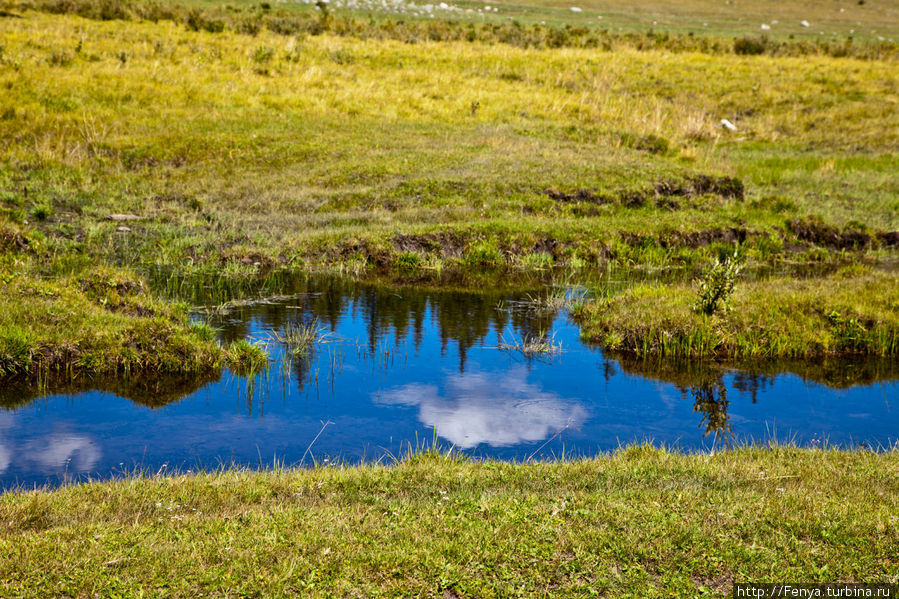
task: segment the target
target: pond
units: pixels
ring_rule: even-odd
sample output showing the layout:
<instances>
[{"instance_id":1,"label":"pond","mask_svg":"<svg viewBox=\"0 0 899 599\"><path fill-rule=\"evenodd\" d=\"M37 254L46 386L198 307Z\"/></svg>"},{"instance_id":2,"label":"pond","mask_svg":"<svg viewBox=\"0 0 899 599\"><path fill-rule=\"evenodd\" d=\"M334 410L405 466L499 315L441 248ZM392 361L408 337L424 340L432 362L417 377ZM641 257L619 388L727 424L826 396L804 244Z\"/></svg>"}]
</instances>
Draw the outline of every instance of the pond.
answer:
<instances>
[{"instance_id":1,"label":"pond","mask_svg":"<svg viewBox=\"0 0 899 599\"><path fill-rule=\"evenodd\" d=\"M41 392L21 387L0 390L0 484L5 488L142 472L194 471L232 465L261 466L370 461L391 462L411 448L436 446L477 457L522 461L591 455L645 440L684 450L713 450L732 443L785 441L807 446L826 444L880 448L895 443L899 424L896 363L866 360L740 366L652 364L615 357L584 343L558 300L577 291L543 286L500 292L437 290L311 277L295 279L278 297L220 307L207 316L226 342L244 337L267 343L271 368L249 379L226 371L212 380L93 381ZM298 323L319 328L325 337L306 353L296 352L276 340L278 332ZM521 351L522 342L537 339L551 352L529 355Z\"/></svg>"}]
</instances>

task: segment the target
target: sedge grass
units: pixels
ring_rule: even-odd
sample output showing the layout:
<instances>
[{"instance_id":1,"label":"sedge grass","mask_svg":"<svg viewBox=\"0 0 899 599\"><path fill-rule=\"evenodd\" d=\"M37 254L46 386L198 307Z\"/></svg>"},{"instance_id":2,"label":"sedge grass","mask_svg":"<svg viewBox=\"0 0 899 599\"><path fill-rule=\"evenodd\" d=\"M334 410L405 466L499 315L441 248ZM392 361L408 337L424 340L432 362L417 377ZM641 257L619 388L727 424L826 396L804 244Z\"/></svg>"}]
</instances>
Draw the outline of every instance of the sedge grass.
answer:
<instances>
[{"instance_id":1,"label":"sedge grass","mask_svg":"<svg viewBox=\"0 0 899 599\"><path fill-rule=\"evenodd\" d=\"M508 338L501 336L497 347L502 351L520 355L527 359L540 358L549 358L561 352L562 348L561 343L555 341L554 335L550 336L545 332L541 332L536 334L531 334L525 333L518 337L513 334Z\"/></svg>"}]
</instances>

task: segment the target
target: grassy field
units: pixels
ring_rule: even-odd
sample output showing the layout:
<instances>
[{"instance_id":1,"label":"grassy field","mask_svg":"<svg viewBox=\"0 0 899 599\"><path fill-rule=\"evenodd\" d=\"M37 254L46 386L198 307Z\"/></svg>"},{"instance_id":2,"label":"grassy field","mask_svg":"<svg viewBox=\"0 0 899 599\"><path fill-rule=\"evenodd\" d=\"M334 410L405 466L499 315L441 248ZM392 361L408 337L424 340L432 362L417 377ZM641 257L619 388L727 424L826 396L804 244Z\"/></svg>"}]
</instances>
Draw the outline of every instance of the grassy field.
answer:
<instances>
[{"instance_id":1,"label":"grassy field","mask_svg":"<svg viewBox=\"0 0 899 599\"><path fill-rule=\"evenodd\" d=\"M88 382L155 406L178 390L133 383L156 373L179 373L188 388L214 377L223 366L252 373L266 362L261 349L242 341L223 347L208 326L189 321L188 306L277 291L295 272L319 270L425 284L482 287L543 278L583 284L614 268L642 272L641 279L613 291L601 285L574 311L586 336L618 356L625 371L667 380L720 383L720 368L656 366L645 358L810 359L808 378L835 384L891 378L899 344L899 283L894 266L899 246L899 16L895 2L735 2L644 0L633 2L448 3L447 8L334 0L324 9L300 2L126 2L122 0L0 0L0 373L3 405L14 406L35 395L11 383L62 378L75 388ZM433 454L411 456L398 464L138 478L0 495L0 595L21 596L411 596L454 598L505 596L695 597L727 595L735 581L899 581L899 462L895 449L879 452L750 448L690 456L640 446L601 458L543 464L473 463ZM743 266L726 311L698 311L696 275L737 249ZM837 357L864 355L855 372Z\"/></svg>"},{"instance_id":2,"label":"grassy field","mask_svg":"<svg viewBox=\"0 0 899 599\"><path fill-rule=\"evenodd\" d=\"M465 0L440 4L399 0L385 4L371 0L336 0L326 3L328 12L338 18L389 18L407 21L428 21L435 19L465 24L506 25L511 21L524 26L568 27L612 34L642 34L652 31L665 35L721 38L764 37L776 42L843 42L850 37L853 42L899 43L899 9L889 0L874 0L863 2L832 2L817 0L782 2L763 0L745 4L734 1L694 0L638 0L626 3L603 0L576 2L552 0L534 0L526 3L501 1L489 3ZM241 23L262 16L273 18L319 15L320 8L311 0L294 0L270 3L236 0L226 4L218 0L184 0L178 4L191 9L202 9L224 23ZM131 9L149 16L161 16L171 9L171 2L155 3L149 2ZM93 2L93 12L115 16L122 0L107 2ZM37 5L69 7L78 3L71 0L41 0Z\"/></svg>"},{"instance_id":3,"label":"grassy field","mask_svg":"<svg viewBox=\"0 0 899 599\"><path fill-rule=\"evenodd\" d=\"M673 597L728 596L735 581L858 581L899 583L895 549L899 541L899 454L892 452L800 450L783 447L737 449L711 455L688 455L635 446L602 458L542 464L473 463L435 454L417 455L394 466L328 467L297 471L231 472L91 483L52 491L18 491L0 496L0 586L9 596L277 596L564 597Z\"/></svg>"},{"instance_id":4,"label":"grassy field","mask_svg":"<svg viewBox=\"0 0 899 599\"><path fill-rule=\"evenodd\" d=\"M578 24L611 6L584 4L580 13L549 2L532 7L577 27L515 25L500 13L471 26L455 18L407 16L334 8L325 16L300 3L251 8L248 4L84 2L7 2L0 23L0 282L7 308L0 315L0 361L7 371L28 371L38 354L63 355L59 335L84 346L95 329L106 328L113 337L100 363L122 364L126 311L115 312L76 284L103 262L118 264L124 277L137 281L156 268L266 274L273 269L327 269L353 273L439 273L447 270L566 271L581 279L606 266L652 269L699 268L738 245L749 266L872 263L895 258L899 237L899 155L897 64L889 39L899 28L891 3L846 4L761 3L751 9L650 3L628 8L632 37ZM735 54L736 23L770 14L788 23L813 10L833 29L861 22L866 30L845 57L834 46L773 33L761 56ZM58 329L58 314L71 312L66 303L94 304L96 319L81 317ZM658 10L671 14L658 28L671 36L637 31ZM717 10L720 18L707 34L682 33ZM44 285L67 288L46 292L37 305L25 301ZM889 297L871 297L871 303L889 306ZM196 337L181 321L178 335Z\"/></svg>"}]
</instances>

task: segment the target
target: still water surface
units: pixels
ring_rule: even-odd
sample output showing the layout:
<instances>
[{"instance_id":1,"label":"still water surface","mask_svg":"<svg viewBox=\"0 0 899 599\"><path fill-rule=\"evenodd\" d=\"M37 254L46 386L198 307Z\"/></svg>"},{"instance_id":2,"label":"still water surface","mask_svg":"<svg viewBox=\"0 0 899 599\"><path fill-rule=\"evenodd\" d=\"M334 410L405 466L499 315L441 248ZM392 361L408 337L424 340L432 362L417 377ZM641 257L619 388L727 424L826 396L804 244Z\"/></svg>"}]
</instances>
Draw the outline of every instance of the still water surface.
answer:
<instances>
[{"instance_id":1,"label":"still water surface","mask_svg":"<svg viewBox=\"0 0 899 599\"><path fill-rule=\"evenodd\" d=\"M644 439L688 450L705 450L741 441L791 440L802 445L887 446L899 437L899 367L888 362L866 361L756 366L751 370L710 365L681 368L615 359L581 342L578 329L564 311L536 308L531 300L553 291L539 288L511 293L470 293L381 286L330 279L298 280L289 295L237 307L211 318L226 342L243 337L269 342L270 370L249 380L227 372L214 380L156 380L109 384L98 381L79 388L59 389L42 396L23 388L0 390L0 486L5 487L116 475L140 468L149 471L194 470L234 464L266 467L277 461L290 465L329 461L390 460L412 445L437 443L477 457L521 460L593 454ZM293 357L272 335L289 324L316 322L328 333L307 356ZM503 346L539 334L562 350L557 354L530 359Z\"/></svg>"}]
</instances>

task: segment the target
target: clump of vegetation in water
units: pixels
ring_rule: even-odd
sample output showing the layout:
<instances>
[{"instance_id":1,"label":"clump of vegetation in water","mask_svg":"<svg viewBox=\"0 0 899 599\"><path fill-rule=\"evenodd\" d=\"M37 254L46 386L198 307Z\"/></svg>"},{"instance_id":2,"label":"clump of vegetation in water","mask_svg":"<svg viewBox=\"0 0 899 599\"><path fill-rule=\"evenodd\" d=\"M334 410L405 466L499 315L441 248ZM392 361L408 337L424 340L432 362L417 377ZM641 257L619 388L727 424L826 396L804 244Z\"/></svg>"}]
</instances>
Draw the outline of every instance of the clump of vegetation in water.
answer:
<instances>
[{"instance_id":1,"label":"clump of vegetation in water","mask_svg":"<svg viewBox=\"0 0 899 599\"><path fill-rule=\"evenodd\" d=\"M296 357L307 355L316 344L321 342L328 336L328 332L325 328L320 326L317 319L310 323L290 323L281 330L273 332L272 336L274 340L287 346L291 354Z\"/></svg>"},{"instance_id":2,"label":"clump of vegetation in water","mask_svg":"<svg viewBox=\"0 0 899 599\"><path fill-rule=\"evenodd\" d=\"M264 348L245 339L241 339L232 343L227 349L225 354L226 358L226 365L237 374L242 376L251 377L267 368L268 364L268 355Z\"/></svg>"},{"instance_id":3,"label":"clump of vegetation in water","mask_svg":"<svg viewBox=\"0 0 899 599\"><path fill-rule=\"evenodd\" d=\"M161 301L149 294L143 282L127 270L105 267L92 267L75 276L61 276L54 280L47 280L20 266L27 257L20 255L19 267L6 276L2 252L0 252L0 376L33 379L60 377L71 378L96 375L145 376L156 374L200 374L218 369L222 362L222 352L208 326L190 323L186 306Z\"/></svg>"},{"instance_id":4,"label":"clump of vegetation in water","mask_svg":"<svg viewBox=\"0 0 899 599\"><path fill-rule=\"evenodd\" d=\"M737 278L742 268L737 251L733 255L725 257L723 260L719 259L699 277L696 283L698 297L694 306L695 311L708 315L712 315L718 312L728 312L731 308L729 301L734 290Z\"/></svg>"},{"instance_id":5,"label":"clump of vegetation in water","mask_svg":"<svg viewBox=\"0 0 899 599\"><path fill-rule=\"evenodd\" d=\"M554 336L548 336L544 331L537 334L524 334L518 338L513 335L509 339L502 337L499 342L498 348L503 351L517 353L528 359L550 357L561 352L562 348L561 343L556 342Z\"/></svg>"}]
</instances>

